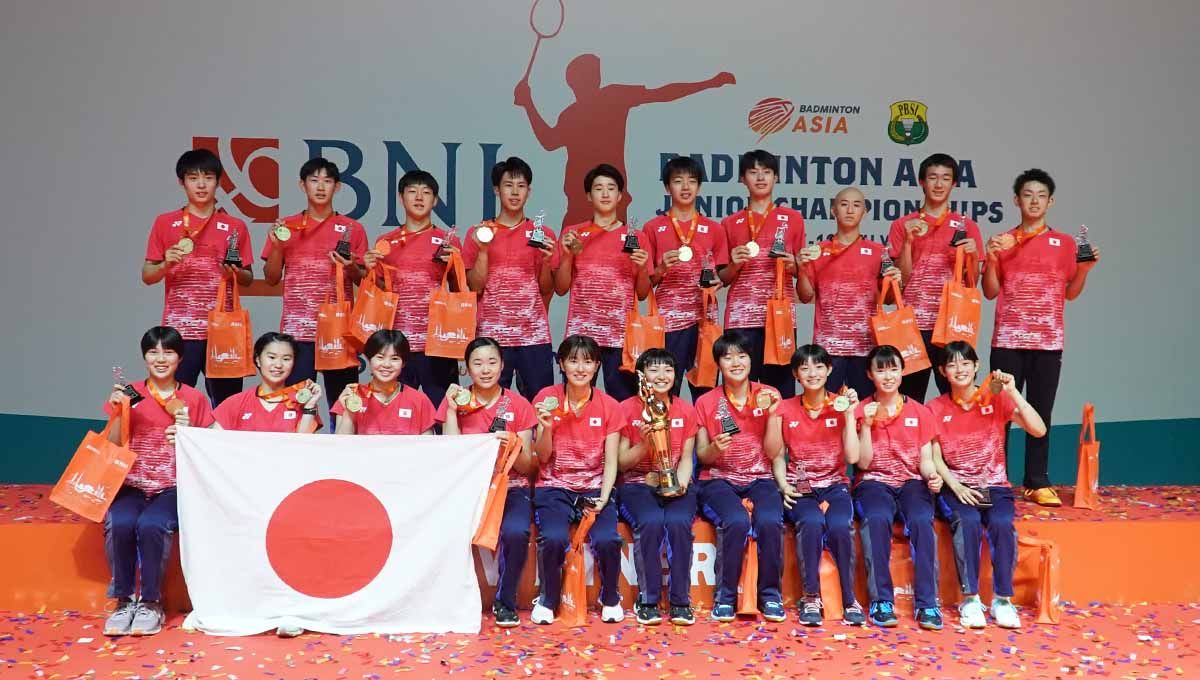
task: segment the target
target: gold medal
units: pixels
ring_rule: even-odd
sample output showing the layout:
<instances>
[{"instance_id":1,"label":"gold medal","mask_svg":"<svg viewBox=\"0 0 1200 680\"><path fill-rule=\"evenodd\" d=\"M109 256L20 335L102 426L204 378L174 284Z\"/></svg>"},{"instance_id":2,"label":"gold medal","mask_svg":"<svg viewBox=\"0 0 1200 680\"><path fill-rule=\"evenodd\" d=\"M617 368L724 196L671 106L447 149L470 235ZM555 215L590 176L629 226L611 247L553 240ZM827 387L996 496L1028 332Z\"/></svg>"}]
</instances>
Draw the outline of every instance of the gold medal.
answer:
<instances>
[{"instance_id":1,"label":"gold medal","mask_svg":"<svg viewBox=\"0 0 1200 680\"><path fill-rule=\"evenodd\" d=\"M363 410L363 403L362 398L358 395L353 393L344 398L344 405L347 410L353 413L357 413Z\"/></svg>"},{"instance_id":2,"label":"gold medal","mask_svg":"<svg viewBox=\"0 0 1200 680\"><path fill-rule=\"evenodd\" d=\"M391 243L388 239L381 238L375 242L373 249L382 256L386 257L391 251Z\"/></svg>"},{"instance_id":3,"label":"gold medal","mask_svg":"<svg viewBox=\"0 0 1200 680\"><path fill-rule=\"evenodd\" d=\"M558 408L560 403L556 397L552 396L548 396L541 402L540 407L544 410L550 412Z\"/></svg>"},{"instance_id":4,"label":"gold medal","mask_svg":"<svg viewBox=\"0 0 1200 680\"><path fill-rule=\"evenodd\" d=\"M989 389L992 395L998 395L1002 392L1004 388L1004 384L1000 380L993 378L989 384Z\"/></svg>"},{"instance_id":5,"label":"gold medal","mask_svg":"<svg viewBox=\"0 0 1200 680\"><path fill-rule=\"evenodd\" d=\"M761 250L759 244L755 241L751 241L745 244L751 258L756 258L759 254Z\"/></svg>"},{"instance_id":6,"label":"gold medal","mask_svg":"<svg viewBox=\"0 0 1200 680\"><path fill-rule=\"evenodd\" d=\"M919 236L923 236L927 233L929 228L927 223L920 221L916 226L916 234Z\"/></svg>"},{"instance_id":7,"label":"gold medal","mask_svg":"<svg viewBox=\"0 0 1200 680\"><path fill-rule=\"evenodd\" d=\"M287 242L291 237L291 230L285 224L279 224L274 227L273 233L276 239L281 242Z\"/></svg>"},{"instance_id":8,"label":"gold medal","mask_svg":"<svg viewBox=\"0 0 1200 680\"><path fill-rule=\"evenodd\" d=\"M186 404L180 399L174 398L166 402L165 409L172 417L176 417L181 410L186 410Z\"/></svg>"},{"instance_id":9,"label":"gold medal","mask_svg":"<svg viewBox=\"0 0 1200 680\"><path fill-rule=\"evenodd\" d=\"M452 399L455 404L461 407L466 406L472 401L472 395L469 390L461 389L454 394Z\"/></svg>"},{"instance_id":10,"label":"gold medal","mask_svg":"<svg viewBox=\"0 0 1200 680\"><path fill-rule=\"evenodd\" d=\"M875 417L878 413L879 409L879 405L875 402L871 402L866 405L863 410L864 416L871 418Z\"/></svg>"},{"instance_id":11,"label":"gold medal","mask_svg":"<svg viewBox=\"0 0 1200 680\"><path fill-rule=\"evenodd\" d=\"M475 232L475 238L480 243L486 244L491 242L494 238L495 234L493 229L486 225L480 225Z\"/></svg>"},{"instance_id":12,"label":"gold medal","mask_svg":"<svg viewBox=\"0 0 1200 680\"><path fill-rule=\"evenodd\" d=\"M190 254L194 249L194 242L191 238L183 237L177 242L176 247L184 254Z\"/></svg>"},{"instance_id":13,"label":"gold medal","mask_svg":"<svg viewBox=\"0 0 1200 680\"><path fill-rule=\"evenodd\" d=\"M839 413L847 411L850 405L850 401L848 397L844 395L838 395L833 401L832 405L834 410Z\"/></svg>"},{"instance_id":14,"label":"gold medal","mask_svg":"<svg viewBox=\"0 0 1200 680\"><path fill-rule=\"evenodd\" d=\"M312 399L313 393L309 388L305 387L300 389L295 396L296 401L301 405L305 405L308 401Z\"/></svg>"},{"instance_id":15,"label":"gold medal","mask_svg":"<svg viewBox=\"0 0 1200 680\"><path fill-rule=\"evenodd\" d=\"M760 409L768 409L774 404L775 398L773 393L766 391L759 391L755 397L756 406Z\"/></svg>"},{"instance_id":16,"label":"gold medal","mask_svg":"<svg viewBox=\"0 0 1200 680\"><path fill-rule=\"evenodd\" d=\"M678 249L678 259L682 262L688 262L692 260L694 255L693 249L689 245L685 244Z\"/></svg>"}]
</instances>

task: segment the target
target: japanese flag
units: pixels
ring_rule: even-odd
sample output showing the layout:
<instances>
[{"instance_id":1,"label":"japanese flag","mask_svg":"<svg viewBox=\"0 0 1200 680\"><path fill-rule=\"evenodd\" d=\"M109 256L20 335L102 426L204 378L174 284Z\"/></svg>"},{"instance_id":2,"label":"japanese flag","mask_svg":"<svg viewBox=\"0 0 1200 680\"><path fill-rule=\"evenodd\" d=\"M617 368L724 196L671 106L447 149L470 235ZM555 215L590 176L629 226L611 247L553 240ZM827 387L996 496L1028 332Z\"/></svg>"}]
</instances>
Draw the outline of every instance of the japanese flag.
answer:
<instances>
[{"instance_id":1,"label":"japanese flag","mask_svg":"<svg viewBox=\"0 0 1200 680\"><path fill-rule=\"evenodd\" d=\"M178 502L182 566L193 606L184 626L213 634L252 635L286 624L329 633L479 632L482 608L470 542L481 512L499 445L494 435L440 436L366 436L285 434L181 428L177 440Z\"/></svg>"}]
</instances>

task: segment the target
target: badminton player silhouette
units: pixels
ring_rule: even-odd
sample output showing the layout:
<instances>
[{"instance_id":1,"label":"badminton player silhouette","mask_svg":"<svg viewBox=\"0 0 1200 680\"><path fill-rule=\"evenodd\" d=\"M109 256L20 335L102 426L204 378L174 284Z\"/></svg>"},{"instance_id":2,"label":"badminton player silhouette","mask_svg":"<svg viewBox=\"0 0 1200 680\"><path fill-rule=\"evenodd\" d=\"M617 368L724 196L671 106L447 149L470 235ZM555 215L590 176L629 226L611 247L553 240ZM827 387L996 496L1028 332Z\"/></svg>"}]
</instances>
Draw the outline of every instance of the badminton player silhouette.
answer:
<instances>
[{"instance_id":1,"label":"badminton player silhouette","mask_svg":"<svg viewBox=\"0 0 1200 680\"><path fill-rule=\"evenodd\" d=\"M514 105L524 108L537 141L548 151L565 148L567 155L563 187L567 202L567 210L562 223L563 227L590 219L593 211L582 188L585 174L599 163L610 163L628 177L625 166L625 146L628 117L631 110L644 104L674 101L705 90L736 83L733 73L723 72L705 81L667 84L654 89L641 85L614 84L601 85L601 66L599 56L589 53L576 56L566 67L566 81L576 99L561 112L555 125L549 125L533 103L529 77L541 41L557 35L563 24L563 5L559 1L557 27L552 31L539 29L534 16L540 2L534 2L530 15L530 24L537 36L527 69L514 89ZM624 220L631 198L627 190L620 204L618 215Z\"/></svg>"}]
</instances>

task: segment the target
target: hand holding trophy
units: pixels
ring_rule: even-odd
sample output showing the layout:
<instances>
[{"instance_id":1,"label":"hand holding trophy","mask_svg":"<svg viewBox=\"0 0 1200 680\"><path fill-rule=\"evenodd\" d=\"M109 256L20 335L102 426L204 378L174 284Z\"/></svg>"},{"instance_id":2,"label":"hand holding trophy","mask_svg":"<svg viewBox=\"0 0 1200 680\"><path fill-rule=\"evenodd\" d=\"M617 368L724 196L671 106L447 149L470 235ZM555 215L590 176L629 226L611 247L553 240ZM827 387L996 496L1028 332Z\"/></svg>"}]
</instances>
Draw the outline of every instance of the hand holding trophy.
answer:
<instances>
[{"instance_id":1,"label":"hand holding trophy","mask_svg":"<svg viewBox=\"0 0 1200 680\"><path fill-rule=\"evenodd\" d=\"M639 395L643 404L643 417L649 425L649 430L644 438L644 444L652 458L656 471L647 476L647 483L654 483L658 495L665 497L677 497L685 492L680 485L676 471L672 464L668 406L664 401L656 397L644 374L638 371Z\"/></svg>"}]
</instances>

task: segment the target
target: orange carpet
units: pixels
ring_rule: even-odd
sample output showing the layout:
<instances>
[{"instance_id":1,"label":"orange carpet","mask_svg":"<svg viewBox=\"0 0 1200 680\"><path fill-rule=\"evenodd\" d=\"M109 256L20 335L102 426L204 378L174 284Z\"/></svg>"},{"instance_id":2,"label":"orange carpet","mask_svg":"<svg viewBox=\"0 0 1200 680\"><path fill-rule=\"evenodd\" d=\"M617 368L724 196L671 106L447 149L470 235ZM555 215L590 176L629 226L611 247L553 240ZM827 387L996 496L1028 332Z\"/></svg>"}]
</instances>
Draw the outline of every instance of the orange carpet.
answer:
<instances>
[{"instance_id":1,"label":"orange carpet","mask_svg":"<svg viewBox=\"0 0 1200 680\"><path fill-rule=\"evenodd\" d=\"M1044 678L1081 677L1136 678L1200 678L1200 605L1143 605L1124 607L1097 604L1080 608L1069 606L1062 626L1031 626L1012 632L994 628L968 632L954 627L951 615L943 632L921 632L908 620L897 629L853 628L836 624L809 630L790 622L714 624L702 621L690 628L601 624L593 613L593 625L585 628L537 627L527 624L503 632L485 618L481 635L338 636L310 634L288 641L265 635L248 638L217 638L180 630L181 617L173 617L169 628L155 637L108 639L100 634L102 619L97 615L50 611L27 615L0 611L0 677L7 678L353 678L358 679L446 677L481 678L563 677L568 678L700 678L707 677L776 678Z\"/></svg>"}]
</instances>

